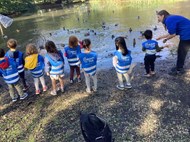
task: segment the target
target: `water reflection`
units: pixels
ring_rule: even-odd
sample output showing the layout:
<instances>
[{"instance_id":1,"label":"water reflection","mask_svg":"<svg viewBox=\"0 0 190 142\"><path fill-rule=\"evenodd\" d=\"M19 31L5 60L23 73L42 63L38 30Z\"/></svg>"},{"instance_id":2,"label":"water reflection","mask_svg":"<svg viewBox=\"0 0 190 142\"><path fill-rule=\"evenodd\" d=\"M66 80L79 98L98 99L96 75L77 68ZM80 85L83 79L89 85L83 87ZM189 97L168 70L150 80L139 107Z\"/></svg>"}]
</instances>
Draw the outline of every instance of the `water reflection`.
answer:
<instances>
[{"instance_id":1,"label":"water reflection","mask_svg":"<svg viewBox=\"0 0 190 142\"><path fill-rule=\"evenodd\" d=\"M148 28L153 30L157 26L158 30L154 31L155 36L162 34L165 32L163 29L162 25L157 23L156 14L155 15L156 10L166 9L172 13L180 14L190 18L190 14L187 9L189 9L190 5L190 0L167 0L169 1L161 0L126 0L128 1L116 0L109 1L107 0L103 1L99 0L93 0L85 4L75 5L65 8L59 10L55 10L51 9L44 13L44 11L39 11L38 13L28 16L23 16L15 19L11 27L7 29L4 29L4 33L10 38L15 38L21 46L21 50L24 50L24 46L29 42L36 42L42 44L44 41L44 39L49 39L55 41L59 45L63 44L67 44L68 38L70 35L74 34L81 39L86 38L86 33L90 32L89 38L91 38L93 46L98 53L99 51L99 59L110 62L110 57L111 53L115 50L114 43L114 37L121 35L124 36L128 36L127 42L129 49L133 50L134 60L137 61L142 61L143 56L141 50L141 43L142 41L137 38L141 35L139 31L143 31ZM0 46L5 48L7 39L3 40L1 37L0 42ZM133 42L136 38L136 44L134 49ZM101 27L103 22L105 24L105 28ZM132 32L128 32L131 27ZM93 30L96 34L92 33L91 30Z\"/></svg>"}]
</instances>

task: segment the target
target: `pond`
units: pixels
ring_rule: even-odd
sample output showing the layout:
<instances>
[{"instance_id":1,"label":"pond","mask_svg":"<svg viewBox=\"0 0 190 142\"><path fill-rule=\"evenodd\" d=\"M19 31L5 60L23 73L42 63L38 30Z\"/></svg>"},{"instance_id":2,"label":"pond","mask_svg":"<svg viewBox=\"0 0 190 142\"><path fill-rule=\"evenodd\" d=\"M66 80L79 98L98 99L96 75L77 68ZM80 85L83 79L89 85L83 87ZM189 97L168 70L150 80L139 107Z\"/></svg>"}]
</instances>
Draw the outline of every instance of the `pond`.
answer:
<instances>
[{"instance_id":1,"label":"pond","mask_svg":"<svg viewBox=\"0 0 190 142\"><path fill-rule=\"evenodd\" d=\"M92 49L98 53L98 65L99 67L107 68L112 66L112 56L115 50L114 38L118 36L127 36L126 42L129 49L132 51L133 62L143 62L144 53L141 51L141 43L144 40L139 38L142 34L139 32L149 29L153 30L156 25L158 29L152 32L154 33L154 38L166 32L163 27L162 24L157 22L156 11L159 10L165 9L173 14L178 14L190 18L189 8L190 9L190 0L94 0L89 1L88 3L79 4L67 7L63 7L63 9L56 10L56 9L50 9L46 11L40 10L36 14L14 18L14 21L12 25L6 29L4 29L4 34L7 35L7 39L4 40L1 37L0 42L0 47L6 49L6 42L8 38L16 38L19 44L18 48L21 50L24 51L25 46L27 43L33 42L39 46L45 43L46 40L53 40L56 44L58 48L63 49L63 44L68 45L68 37L75 34L81 40L85 38L90 38L92 40ZM161 53L158 53L161 57L160 59L165 59L173 56L173 50L165 49ZM178 39L176 38L170 41L170 46L176 48ZM137 41L135 47L133 47L133 41L134 39ZM161 41L159 41L161 47L163 44ZM132 29L132 32L129 32L130 27Z\"/></svg>"}]
</instances>

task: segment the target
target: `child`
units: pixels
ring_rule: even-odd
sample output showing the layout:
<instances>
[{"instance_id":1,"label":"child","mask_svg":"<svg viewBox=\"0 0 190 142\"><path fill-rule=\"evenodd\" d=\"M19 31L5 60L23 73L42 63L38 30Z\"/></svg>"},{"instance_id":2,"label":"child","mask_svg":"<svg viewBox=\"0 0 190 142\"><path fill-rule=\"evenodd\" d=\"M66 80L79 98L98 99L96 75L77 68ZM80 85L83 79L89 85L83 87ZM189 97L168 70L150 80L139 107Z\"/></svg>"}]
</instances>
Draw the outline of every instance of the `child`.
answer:
<instances>
[{"instance_id":1,"label":"child","mask_svg":"<svg viewBox=\"0 0 190 142\"><path fill-rule=\"evenodd\" d=\"M17 68L17 66L13 58L9 58L5 57L5 51L2 49L0 49L0 75L3 76L4 80L7 84L9 88L9 92L12 99L12 103L13 102L17 101L18 97L18 96L19 95L21 100L25 99L28 95L27 93L24 93L22 89L23 89L22 86L21 82L18 80L20 79L19 74ZM14 89L16 89L18 93L18 95L16 93L15 95Z\"/></svg>"},{"instance_id":2,"label":"child","mask_svg":"<svg viewBox=\"0 0 190 142\"><path fill-rule=\"evenodd\" d=\"M17 41L14 39L9 39L7 42L7 47L10 48L5 55L5 56L9 58L13 58L17 65L17 67L19 74L20 77L23 85L24 87L23 91L26 91L29 87L29 85L28 87L25 80L26 80L25 78L24 65L23 53L20 51L19 51L16 49L17 45Z\"/></svg>"},{"instance_id":3,"label":"child","mask_svg":"<svg viewBox=\"0 0 190 142\"><path fill-rule=\"evenodd\" d=\"M80 71L80 62L77 55L80 53L81 53L80 45L78 45L78 41L79 42L77 38L78 37L72 36L70 36L69 39L69 46L65 48L65 56L67 57L70 68L70 83L74 83L73 82L74 71L76 70L78 82L81 82Z\"/></svg>"},{"instance_id":4,"label":"child","mask_svg":"<svg viewBox=\"0 0 190 142\"><path fill-rule=\"evenodd\" d=\"M127 49L126 43L124 38L122 37L117 37L115 40L116 51L115 51L113 59L113 65L115 68L117 72L117 76L119 81L119 85L115 86L120 90L124 90L126 88L132 88L130 81L130 79L129 72L132 60L131 53L131 51ZM126 80L126 85L124 85L123 80L123 75Z\"/></svg>"},{"instance_id":5,"label":"child","mask_svg":"<svg viewBox=\"0 0 190 142\"><path fill-rule=\"evenodd\" d=\"M30 70L31 73L34 79L34 83L36 91L36 95L40 94L39 83L39 79L41 83L43 88L43 92L46 92L47 90L47 88L44 77L44 59L40 54L39 56L38 51L35 45L33 44L29 44L26 46L26 50L25 67L26 69Z\"/></svg>"},{"instance_id":6,"label":"child","mask_svg":"<svg viewBox=\"0 0 190 142\"><path fill-rule=\"evenodd\" d=\"M47 54L45 56L45 71L46 71L48 76L50 76L52 82L52 86L53 90L51 91L51 95L57 95L57 90L59 90L59 88L56 89L56 80L59 80L61 88L61 91L63 94L64 90L64 83L63 79L64 75L64 60L62 52L57 50L57 49L54 42L52 41L47 41L45 45L45 49L47 50Z\"/></svg>"},{"instance_id":7,"label":"child","mask_svg":"<svg viewBox=\"0 0 190 142\"><path fill-rule=\"evenodd\" d=\"M144 62L146 73L144 76L146 77L150 77L151 75L155 75L155 64L156 56L156 52L160 52L162 48L163 49L165 47L167 47L167 45L163 47L159 47L158 44L158 42L154 40L152 40L153 35L151 30L147 30L143 33L145 34L143 34L147 41L143 42L142 45L142 51L146 52L145 53Z\"/></svg>"},{"instance_id":8,"label":"child","mask_svg":"<svg viewBox=\"0 0 190 142\"><path fill-rule=\"evenodd\" d=\"M82 65L82 67L84 71L86 86L87 86L86 91L87 93L91 93L90 82L90 76L93 80L94 85L93 87L93 91L96 92L97 90L97 76L96 71L97 57L97 53L93 51L91 51L91 43L90 39L84 39L82 42L84 50L84 53L81 53L77 56L79 56L79 59Z\"/></svg>"}]
</instances>

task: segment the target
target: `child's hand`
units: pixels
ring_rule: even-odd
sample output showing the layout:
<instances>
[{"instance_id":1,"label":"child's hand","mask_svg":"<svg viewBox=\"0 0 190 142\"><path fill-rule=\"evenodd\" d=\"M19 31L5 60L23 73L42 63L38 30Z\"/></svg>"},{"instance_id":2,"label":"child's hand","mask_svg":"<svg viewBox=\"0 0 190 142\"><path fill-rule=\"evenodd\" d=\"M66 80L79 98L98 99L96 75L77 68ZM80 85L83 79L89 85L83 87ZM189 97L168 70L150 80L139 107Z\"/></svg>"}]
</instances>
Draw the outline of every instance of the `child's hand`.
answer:
<instances>
[{"instance_id":1,"label":"child's hand","mask_svg":"<svg viewBox=\"0 0 190 142\"><path fill-rule=\"evenodd\" d=\"M50 76L50 74L51 73L47 72L47 76Z\"/></svg>"}]
</instances>

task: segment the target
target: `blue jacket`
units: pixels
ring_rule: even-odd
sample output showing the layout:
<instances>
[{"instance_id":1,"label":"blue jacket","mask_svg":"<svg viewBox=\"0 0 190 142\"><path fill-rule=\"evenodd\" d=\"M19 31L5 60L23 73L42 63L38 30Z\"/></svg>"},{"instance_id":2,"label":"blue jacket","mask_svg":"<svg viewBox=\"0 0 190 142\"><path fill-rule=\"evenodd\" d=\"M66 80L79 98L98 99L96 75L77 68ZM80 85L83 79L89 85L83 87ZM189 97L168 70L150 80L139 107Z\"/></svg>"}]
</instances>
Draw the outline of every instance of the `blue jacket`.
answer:
<instances>
[{"instance_id":1,"label":"blue jacket","mask_svg":"<svg viewBox=\"0 0 190 142\"><path fill-rule=\"evenodd\" d=\"M176 15L171 15L167 17L166 18L163 23L165 24L168 30L169 34L174 34L179 35L181 40L190 40L190 20L182 16Z\"/></svg>"},{"instance_id":2,"label":"blue jacket","mask_svg":"<svg viewBox=\"0 0 190 142\"><path fill-rule=\"evenodd\" d=\"M118 61L117 65L116 66L116 71L122 74L127 73L127 72L129 69L132 61L131 52L130 50L129 53L125 56L123 56L121 52L117 50L118 51L115 51L114 55L117 57Z\"/></svg>"},{"instance_id":3,"label":"blue jacket","mask_svg":"<svg viewBox=\"0 0 190 142\"><path fill-rule=\"evenodd\" d=\"M54 54L56 53L52 54L48 53L45 55L45 64L46 72L49 72L51 76L52 75L60 75L64 74L64 60L63 55L61 51L59 51L59 54Z\"/></svg>"},{"instance_id":4,"label":"blue jacket","mask_svg":"<svg viewBox=\"0 0 190 142\"><path fill-rule=\"evenodd\" d=\"M93 76L94 75L96 74L97 58L97 53L93 51L92 51L88 53L80 53L78 56L80 61L82 65L83 70L84 68L85 73L86 73Z\"/></svg>"},{"instance_id":5,"label":"blue jacket","mask_svg":"<svg viewBox=\"0 0 190 142\"><path fill-rule=\"evenodd\" d=\"M5 59L1 60L0 63L0 75L3 76L4 79L7 84L14 84L19 81L19 74L17 68L17 66L13 58L9 58L5 57Z\"/></svg>"},{"instance_id":6,"label":"blue jacket","mask_svg":"<svg viewBox=\"0 0 190 142\"><path fill-rule=\"evenodd\" d=\"M13 51L10 50L6 52L5 56L9 58L13 58L16 63L19 74L20 73L24 71L24 64L23 53L21 51L17 51L17 50L13 52Z\"/></svg>"},{"instance_id":7,"label":"blue jacket","mask_svg":"<svg viewBox=\"0 0 190 142\"><path fill-rule=\"evenodd\" d=\"M78 59L78 54L82 53L81 52L80 46L78 44L78 46L73 48L69 47L69 46L65 48L65 55L67 58L68 62L70 66L75 66L80 64L79 57Z\"/></svg>"}]
</instances>

